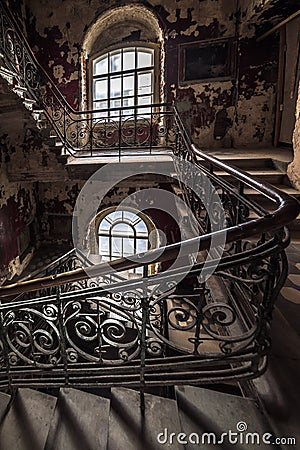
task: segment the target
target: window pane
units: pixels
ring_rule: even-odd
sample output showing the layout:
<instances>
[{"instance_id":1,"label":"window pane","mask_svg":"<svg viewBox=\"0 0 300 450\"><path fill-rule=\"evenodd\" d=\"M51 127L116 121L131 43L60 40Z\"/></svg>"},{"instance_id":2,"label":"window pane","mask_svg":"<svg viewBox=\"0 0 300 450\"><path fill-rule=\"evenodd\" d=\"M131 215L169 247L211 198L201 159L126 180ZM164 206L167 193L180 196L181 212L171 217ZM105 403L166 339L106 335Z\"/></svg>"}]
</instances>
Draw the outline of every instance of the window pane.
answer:
<instances>
[{"instance_id":1,"label":"window pane","mask_svg":"<svg viewBox=\"0 0 300 450\"><path fill-rule=\"evenodd\" d=\"M124 50L123 55L123 70L135 69L135 51L133 50Z\"/></svg>"},{"instance_id":2,"label":"window pane","mask_svg":"<svg viewBox=\"0 0 300 450\"><path fill-rule=\"evenodd\" d=\"M145 94L150 94L152 91L152 74L150 73L143 73L138 75L138 95Z\"/></svg>"},{"instance_id":3,"label":"window pane","mask_svg":"<svg viewBox=\"0 0 300 450\"><path fill-rule=\"evenodd\" d=\"M127 239L123 239L123 248L124 256L129 256L135 254L134 243L134 239L130 238L125 238Z\"/></svg>"},{"instance_id":4,"label":"window pane","mask_svg":"<svg viewBox=\"0 0 300 450\"><path fill-rule=\"evenodd\" d=\"M113 98L120 97L121 95L121 77L112 77L110 81L110 97Z\"/></svg>"},{"instance_id":5,"label":"window pane","mask_svg":"<svg viewBox=\"0 0 300 450\"><path fill-rule=\"evenodd\" d=\"M121 99L117 99L115 100L111 100L110 103L110 108L120 108L121 106ZM113 117L119 117L120 115L120 109L116 109L118 110L110 111L110 116Z\"/></svg>"},{"instance_id":6,"label":"window pane","mask_svg":"<svg viewBox=\"0 0 300 450\"><path fill-rule=\"evenodd\" d=\"M102 99L106 99L108 98L108 94L107 90L108 86L108 82L107 78L103 78L105 79L98 80L94 82L94 98L95 100Z\"/></svg>"},{"instance_id":7,"label":"window pane","mask_svg":"<svg viewBox=\"0 0 300 450\"><path fill-rule=\"evenodd\" d=\"M124 76L123 81L123 95L124 97L129 96L133 96L134 94L134 76L132 75L128 76Z\"/></svg>"},{"instance_id":8,"label":"window pane","mask_svg":"<svg viewBox=\"0 0 300 450\"><path fill-rule=\"evenodd\" d=\"M121 218L122 216L122 211L115 211L106 216L106 220L107 219L112 223L116 220Z\"/></svg>"},{"instance_id":9,"label":"window pane","mask_svg":"<svg viewBox=\"0 0 300 450\"><path fill-rule=\"evenodd\" d=\"M131 222L132 223L134 223L140 221L142 220L135 214L129 211L125 211L124 214L124 218L125 218Z\"/></svg>"},{"instance_id":10,"label":"window pane","mask_svg":"<svg viewBox=\"0 0 300 450\"><path fill-rule=\"evenodd\" d=\"M112 72L121 71L121 51L116 51L118 52L111 53L110 56L110 71Z\"/></svg>"},{"instance_id":11,"label":"window pane","mask_svg":"<svg viewBox=\"0 0 300 450\"><path fill-rule=\"evenodd\" d=\"M135 253L141 253L147 251L148 247L148 240L140 239L138 239L137 242L137 252Z\"/></svg>"},{"instance_id":12,"label":"window pane","mask_svg":"<svg viewBox=\"0 0 300 450\"><path fill-rule=\"evenodd\" d=\"M103 230L107 231L109 230L111 225L107 220L105 217L101 222L99 228L100 231L105 231Z\"/></svg>"},{"instance_id":13,"label":"window pane","mask_svg":"<svg viewBox=\"0 0 300 450\"><path fill-rule=\"evenodd\" d=\"M107 54L103 56L100 59L95 61L93 71L94 75L99 75L108 73L108 58Z\"/></svg>"},{"instance_id":14,"label":"window pane","mask_svg":"<svg viewBox=\"0 0 300 450\"><path fill-rule=\"evenodd\" d=\"M151 104L152 96L150 95L146 96L143 96L138 98L138 105L147 105ZM143 110L142 108L141 111Z\"/></svg>"},{"instance_id":15,"label":"window pane","mask_svg":"<svg viewBox=\"0 0 300 450\"><path fill-rule=\"evenodd\" d=\"M99 239L99 253L102 255L109 255L109 237L104 237L100 236Z\"/></svg>"},{"instance_id":16,"label":"window pane","mask_svg":"<svg viewBox=\"0 0 300 450\"><path fill-rule=\"evenodd\" d=\"M123 107L135 106L134 105L134 97L127 97L123 98ZM126 116L130 116L134 114L134 109L127 109L122 112L122 115Z\"/></svg>"},{"instance_id":17,"label":"window pane","mask_svg":"<svg viewBox=\"0 0 300 450\"><path fill-rule=\"evenodd\" d=\"M100 101L98 102L94 102L93 105L93 109L95 110L99 110L104 109L104 110L108 108L108 104L107 101ZM102 112L98 112L93 114L93 118L107 117L108 113L108 111L104 111Z\"/></svg>"},{"instance_id":18,"label":"window pane","mask_svg":"<svg viewBox=\"0 0 300 450\"><path fill-rule=\"evenodd\" d=\"M144 233L148 233L147 227L145 223L141 220L136 226L136 230L138 234L139 235Z\"/></svg>"},{"instance_id":19,"label":"window pane","mask_svg":"<svg viewBox=\"0 0 300 450\"><path fill-rule=\"evenodd\" d=\"M139 68L151 66L152 64L152 56L153 52L151 51L138 51L138 62L137 67Z\"/></svg>"},{"instance_id":20,"label":"window pane","mask_svg":"<svg viewBox=\"0 0 300 450\"><path fill-rule=\"evenodd\" d=\"M114 235L121 236L119 235L126 236L133 236L133 230L131 226L128 224L123 222L117 224L113 227L112 234Z\"/></svg>"},{"instance_id":21,"label":"window pane","mask_svg":"<svg viewBox=\"0 0 300 450\"><path fill-rule=\"evenodd\" d=\"M150 105L152 102L152 96L150 95L148 96L143 96L138 98L138 105ZM143 108L138 108L137 112L142 115L144 116L150 114L151 112L151 107L141 107Z\"/></svg>"},{"instance_id":22,"label":"window pane","mask_svg":"<svg viewBox=\"0 0 300 450\"><path fill-rule=\"evenodd\" d=\"M94 102L96 110L97 109L107 109L108 107L108 102L106 101L97 101L99 102Z\"/></svg>"},{"instance_id":23,"label":"window pane","mask_svg":"<svg viewBox=\"0 0 300 450\"><path fill-rule=\"evenodd\" d=\"M122 238L117 237L113 237L112 240L112 256L117 257L121 257L122 255Z\"/></svg>"}]
</instances>

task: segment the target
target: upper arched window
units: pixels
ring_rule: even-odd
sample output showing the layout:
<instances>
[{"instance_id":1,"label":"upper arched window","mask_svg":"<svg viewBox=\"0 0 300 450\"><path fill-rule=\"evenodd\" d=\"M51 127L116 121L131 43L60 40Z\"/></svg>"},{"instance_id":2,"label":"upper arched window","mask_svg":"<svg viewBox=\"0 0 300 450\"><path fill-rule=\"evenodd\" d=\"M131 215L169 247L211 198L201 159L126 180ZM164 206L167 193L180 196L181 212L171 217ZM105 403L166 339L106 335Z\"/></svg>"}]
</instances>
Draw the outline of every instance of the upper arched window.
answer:
<instances>
[{"instance_id":1,"label":"upper arched window","mask_svg":"<svg viewBox=\"0 0 300 450\"><path fill-rule=\"evenodd\" d=\"M98 110L109 109L109 117L117 117L120 113L120 108L128 108L123 111L123 115L128 115L141 112L146 113L151 110L146 107L135 109L130 107L150 105L154 102L154 48L137 46L126 46L126 47L115 49L93 59L92 64L92 71L93 75L92 84L92 106L93 110Z\"/></svg>"},{"instance_id":2,"label":"upper arched window","mask_svg":"<svg viewBox=\"0 0 300 450\"><path fill-rule=\"evenodd\" d=\"M81 84L81 97L82 109L92 109L96 110L126 107L135 107L134 113L138 113L137 107L144 105L146 109L152 103L160 103L164 101L164 35L155 12L142 5L131 4L109 9L99 16L95 22L87 29L82 45ZM111 111L109 117L116 117L120 113ZM132 115L132 110L126 113ZM96 115L102 116L101 112Z\"/></svg>"}]
</instances>

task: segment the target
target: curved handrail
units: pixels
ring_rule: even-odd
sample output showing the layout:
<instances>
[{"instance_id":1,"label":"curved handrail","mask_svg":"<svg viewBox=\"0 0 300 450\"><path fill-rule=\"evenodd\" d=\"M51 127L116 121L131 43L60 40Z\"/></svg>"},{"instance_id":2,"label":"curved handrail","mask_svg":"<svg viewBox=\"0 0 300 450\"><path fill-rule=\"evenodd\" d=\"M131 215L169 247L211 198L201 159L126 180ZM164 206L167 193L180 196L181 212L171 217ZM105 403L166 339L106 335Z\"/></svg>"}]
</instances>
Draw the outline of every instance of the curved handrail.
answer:
<instances>
[{"instance_id":1,"label":"curved handrail","mask_svg":"<svg viewBox=\"0 0 300 450\"><path fill-rule=\"evenodd\" d=\"M294 199L270 185L262 183L241 170L230 166L214 157L206 154L194 145L183 124L177 111L174 107L172 112L177 122L178 127L186 148L194 164L201 166L196 158L201 158L210 165L223 170L245 185L257 190L277 204L277 208L273 213L232 226L226 229L226 243L246 238L256 234L279 229L295 219L299 211L299 203ZM213 236L216 232L206 234L186 241L166 246L162 254L161 249L151 250L143 254L136 256L136 262L123 258L104 264L99 264L88 268L89 274L94 274L95 276L108 274L109 266L113 269L119 271L131 269L145 264L151 255L154 262L164 262L175 258L180 248L187 253L197 244L199 251L209 248ZM84 279L89 277L86 272L87 268L82 268L74 271L62 273L57 275L23 282L0 287L0 295L7 296L29 291L36 290L50 286L55 286ZM5 3L1 1L2 6L16 30L21 37L25 47L33 63L44 76L54 93L64 112L78 116L89 115L98 112L94 110L86 111L76 111L66 101L61 93L48 74L36 59L26 39L23 35L17 23L10 13ZM160 104L151 107L167 107Z\"/></svg>"},{"instance_id":2,"label":"curved handrail","mask_svg":"<svg viewBox=\"0 0 300 450\"><path fill-rule=\"evenodd\" d=\"M297 217L300 210L300 206L298 201L287 194L270 185L262 183L241 170L230 166L216 158L201 151L192 143L192 149L195 155L215 166L224 170L229 174L234 176L237 180L257 190L271 199L278 205L277 209L273 212L262 217L252 219L247 222L232 226L223 230L212 233L208 233L188 240L166 246L163 252L161 248L151 250L135 256L135 262L127 258L122 258L103 264L103 263L69 272L65 272L57 275L23 282L0 287L0 296L16 295L23 292L27 292L74 282L96 276L107 275L111 270L122 271L132 269L147 264L150 257L152 263L169 261L176 257L181 248L182 254L189 254L197 245L198 251L206 250L209 248L213 235L220 234L226 230L226 243L245 239L257 234L277 230L285 226Z\"/></svg>"}]
</instances>

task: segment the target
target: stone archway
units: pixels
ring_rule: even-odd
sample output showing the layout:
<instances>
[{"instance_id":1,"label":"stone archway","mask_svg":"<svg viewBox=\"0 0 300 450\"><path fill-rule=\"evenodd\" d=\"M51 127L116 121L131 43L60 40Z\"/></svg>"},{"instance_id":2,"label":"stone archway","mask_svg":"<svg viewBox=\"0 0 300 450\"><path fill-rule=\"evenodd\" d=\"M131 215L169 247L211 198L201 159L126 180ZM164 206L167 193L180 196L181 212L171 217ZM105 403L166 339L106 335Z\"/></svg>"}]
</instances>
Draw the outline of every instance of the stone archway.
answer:
<instances>
[{"instance_id":1,"label":"stone archway","mask_svg":"<svg viewBox=\"0 0 300 450\"><path fill-rule=\"evenodd\" d=\"M158 71L160 79L159 86L159 102L163 102L164 98L164 61L165 57L164 52L164 36L163 31L155 14L143 5L132 4L114 8L108 10L98 17L98 19L90 26L85 35L82 44L81 85L81 110L87 109L87 89L89 80L88 75L88 60L94 54L116 44L135 41L140 42L150 42L157 45L159 50L158 65Z\"/></svg>"}]
</instances>

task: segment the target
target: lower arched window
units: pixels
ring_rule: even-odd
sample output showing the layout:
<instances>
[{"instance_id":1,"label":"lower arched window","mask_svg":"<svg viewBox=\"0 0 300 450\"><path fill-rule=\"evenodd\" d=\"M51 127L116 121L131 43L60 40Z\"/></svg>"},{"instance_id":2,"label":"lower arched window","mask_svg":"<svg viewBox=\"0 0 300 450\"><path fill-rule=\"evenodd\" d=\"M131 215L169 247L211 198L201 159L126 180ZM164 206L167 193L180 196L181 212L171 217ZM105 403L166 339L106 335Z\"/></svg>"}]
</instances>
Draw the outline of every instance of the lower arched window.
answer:
<instances>
[{"instance_id":1,"label":"lower arched window","mask_svg":"<svg viewBox=\"0 0 300 450\"><path fill-rule=\"evenodd\" d=\"M149 217L144 214L138 213L132 210L118 209L109 209L105 214L101 215L98 226L98 244L99 252L102 261L109 261L124 257L128 257L136 254L145 252L151 247L157 246L155 233L150 233L155 230L154 224ZM129 273L143 275L143 267L138 267L129 271Z\"/></svg>"}]
</instances>

